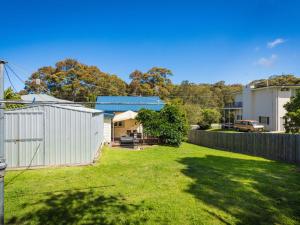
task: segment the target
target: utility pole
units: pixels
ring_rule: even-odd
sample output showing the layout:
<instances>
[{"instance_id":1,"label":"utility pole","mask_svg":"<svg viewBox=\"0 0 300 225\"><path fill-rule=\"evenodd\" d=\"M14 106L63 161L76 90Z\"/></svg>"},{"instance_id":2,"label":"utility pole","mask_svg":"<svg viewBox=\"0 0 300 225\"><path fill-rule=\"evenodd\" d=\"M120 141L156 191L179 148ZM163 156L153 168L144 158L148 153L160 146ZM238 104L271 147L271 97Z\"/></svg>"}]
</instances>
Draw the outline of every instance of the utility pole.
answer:
<instances>
[{"instance_id":1,"label":"utility pole","mask_svg":"<svg viewBox=\"0 0 300 225\"><path fill-rule=\"evenodd\" d=\"M4 103L0 103L0 225L4 225L4 178L6 165L5 160L5 154L4 149L5 145L4 144L5 132L4 125L5 127L4 110L5 105ZM6 62L0 59L0 100L4 100L4 66Z\"/></svg>"}]
</instances>

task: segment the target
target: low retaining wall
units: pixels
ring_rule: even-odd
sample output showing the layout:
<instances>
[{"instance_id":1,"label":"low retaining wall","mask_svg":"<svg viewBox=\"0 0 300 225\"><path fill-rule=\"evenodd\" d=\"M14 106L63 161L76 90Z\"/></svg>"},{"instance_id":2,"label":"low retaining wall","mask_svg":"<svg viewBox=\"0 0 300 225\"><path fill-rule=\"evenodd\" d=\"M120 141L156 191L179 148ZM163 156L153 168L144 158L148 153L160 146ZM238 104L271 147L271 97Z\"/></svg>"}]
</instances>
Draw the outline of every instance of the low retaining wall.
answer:
<instances>
[{"instance_id":1,"label":"low retaining wall","mask_svg":"<svg viewBox=\"0 0 300 225\"><path fill-rule=\"evenodd\" d=\"M234 133L216 132L197 130L190 130L188 138L189 142L195 144L207 147L245 154L253 155L262 157L274 160L278 160L295 163L300 163L300 134L287 134L265 133Z\"/></svg>"}]
</instances>

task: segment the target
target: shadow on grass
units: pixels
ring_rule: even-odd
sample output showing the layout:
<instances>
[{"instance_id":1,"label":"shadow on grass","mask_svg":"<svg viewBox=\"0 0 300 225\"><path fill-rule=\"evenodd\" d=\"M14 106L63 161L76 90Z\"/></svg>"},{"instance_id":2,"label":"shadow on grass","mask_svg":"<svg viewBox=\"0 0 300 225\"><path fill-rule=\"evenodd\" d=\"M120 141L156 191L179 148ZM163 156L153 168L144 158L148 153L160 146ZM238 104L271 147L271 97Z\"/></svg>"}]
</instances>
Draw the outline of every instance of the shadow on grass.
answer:
<instances>
[{"instance_id":1,"label":"shadow on grass","mask_svg":"<svg viewBox=\"0 0 300 225\"><path fill-rule=\"evenodd\" d=\"M128 203L124 197L120 196L109 196L99 195L91 189L88 191L66 191L59 193L48 193L44 199L32 204L23 204L25 211L27 207L33 208L33 210L21 217L16 217L10 218L7 222L7 224L38 224L42 225L53 224L67 225L68 224L101 224L105 225L120 224L142 224L146 222L146 218L141 216L137 217L134 216L134 212L143 208L143 205L137 205Z\"/></svg>"},{"instance_id":2,"label":"shadow on grass","mask_svg":"<svg viewBox=\"0 0 300 225\"><path fill-rule=\"evenodd\" d=\"M191 157L183 158L179 162L187 166L182 170L183 174L194 179L194 182L190 185L186 191L210 206L218 209L229 214L235 218L237 224L296 224L300 223L300 173L296 171L294 166L277 162L257 161L223 157L209 155L204 158ZM208 212L219 220L224 223L230 223L222 213L216 213L214 209Z\"/></svg>"}]
</instances>

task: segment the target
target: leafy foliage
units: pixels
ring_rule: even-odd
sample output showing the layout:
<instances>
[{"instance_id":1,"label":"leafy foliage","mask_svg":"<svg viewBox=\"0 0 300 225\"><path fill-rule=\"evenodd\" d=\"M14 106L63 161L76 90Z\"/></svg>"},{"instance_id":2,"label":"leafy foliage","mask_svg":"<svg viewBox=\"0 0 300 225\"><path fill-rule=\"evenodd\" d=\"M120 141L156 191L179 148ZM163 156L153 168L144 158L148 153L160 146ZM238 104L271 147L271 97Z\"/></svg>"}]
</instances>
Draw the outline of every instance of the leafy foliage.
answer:
<instances>
[{"instance_id":1,"label":"leafy foliage","mask_svg":"<svg viewBox=\"0 0 300 225\"><path fill-rule=\"evenodd\" d=\"M256 88L264 87L269 86L274 86L291 85L299 85L300 83L300 78L290 74L286 74L288 75L275 75L271 76L267 79L263 79L252 81L251 83L255 85Z\"/></svg>"},{"instance_id":2,"label":"leafy foliage","mask_svg":"<svg viewBox=\"0 0 300 225\"><path fill-rule=\"evenodd\" d=\"M201 109L202 117L198 124L201 130L202 129L209 129L211 126L211 124L220 122L221 116L220 112L216 109L203 109L202 111Z\"/></svg>"},{"instance_id":3,"label":"leafy foliage","mask_svg":"<svg viewBox=\"0 0 300 225\"><path fill-rule=\"evenodd\" d=\"M238 92L242 90L242 85L238 84L229 85L225 85L225 81L221 81L214 84L195 84L188 81L183 81L180 85L176 85L172 93L171 97L178 98L178 97L182 99L184 104L196 104L203 108L222 108L226 104L232 103L234 100L234 93Z\"/></svg>"},{"instance_id":4,"label":"leafy foliage","mask_svg":"<svg viewBox=\"0 0 300 225\"><path fill-rule=\"evenodd\" d=\"M185 111L188 123L188 124L193 125L198 124L200 120L201 122L203 118L202 109L198 104L191 104L189 103L182 106Z\"/></svg>"},{"instance_id":5,"label":"leafy foliage","mask_svg":"<svg viewBox=\"0 0 300 225\"><path fill-rule=\"evenodd\" d=\"M286 122L285 123L285 128L287 133L291 132L294 133L300 132L300 92L299 89L296 93L296 96L291 98L291 101L285 104L284 107L287 111L285 118Z\"/></svg>"},{"instance_id":6,"label":"leafy foliage","mask_svg":"<svg viewBox=\"0 0 300 225\"><path fill-rule=\"evenodd\" d=\"M154 67L145 73L144 73L138 70L133 71L130 75L131 83L130 81L129 88L129 94L136 95L150 96L157 95L163 98L167 97L171 93L173 86L172 81L168 78L173 75L172 74L171 70L164 68L158 67Z\"/></svg>"},{"instance_id":7,"label":"leafy foliage","mask_svg":"<svg viewBox=\"0 0 300 225\"><path fill-rule=\"evenodd\" d=\"M160 112L156 112L151 110L146 110L144 109L139 112L137 119L143 126L144 132L148 135L159 138L161 143L174 146L179 146L186 135L188 127L186 117L184 112L176 105L166 105Z\"/></svg>"},{"instance_id":8,"label":"leafy foliage","mask_svg":"<svg viewBox=\"0 0 300 225\"><path fill-rule=\"evenodd\" d=\"M28 93L47 93L59 98L75 101L90 101L99 95L126 95L127 84L117 76L108 74L101 71L96 67L83 64L73 59L67 59L56 63L55 67L48 66L40 68L37 72L33 73L26 83L25 90ZM36 79L40 79L41 81L40 85L36 84Z\"/></svg>"},{"instance_id":9,"label":"leafy foliage","mask_svg":"<svg viewBox=\"0 0 300 225\"><path fill-rule=\"evenodd\" d=\"M19 94L14 92L12 88L10 87L8 88L4 91L4 99L9 100L21 100L21 98ZM11 109L23 107L23 105L21 104L5 104L5 108L7 109Z\"/></svg>"}]
</instances>

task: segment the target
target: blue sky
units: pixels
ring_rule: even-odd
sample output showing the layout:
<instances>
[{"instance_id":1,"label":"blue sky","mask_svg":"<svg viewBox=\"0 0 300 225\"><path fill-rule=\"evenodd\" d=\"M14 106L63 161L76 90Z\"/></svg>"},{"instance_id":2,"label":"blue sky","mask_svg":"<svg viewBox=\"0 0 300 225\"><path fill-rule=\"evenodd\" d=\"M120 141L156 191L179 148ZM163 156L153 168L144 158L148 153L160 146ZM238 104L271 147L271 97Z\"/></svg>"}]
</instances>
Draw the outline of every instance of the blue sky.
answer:
<instances>
[{"instance_id":1,"label":"blue sky","mask_svg":"<svg viewBox=\"0 0 300 225\"><path fill-rule=\"evenodd\" d=\"M84 63L97 66L103 71L118 75L128 81L129 73L136 69L144 71L154 66L168 67L174 72L173 82L178 83L185 79L196 83L205 82L212 83L223 79L228 83L246 83L254 79L265 78L269 75L287 73L300 74L300 15L299 11L300 1L252 0L237 1L233 0L186 1L129 1L114 0L110 1L48 0L41 1L35 0L12 0L1 2L0 57L19 67L17 72L25 79L34 71L41 66L52 65L56 62L67 57L77 59ZM13 78L16 87L21 88L22 84Z\"/></svg>"}]
</instances>

